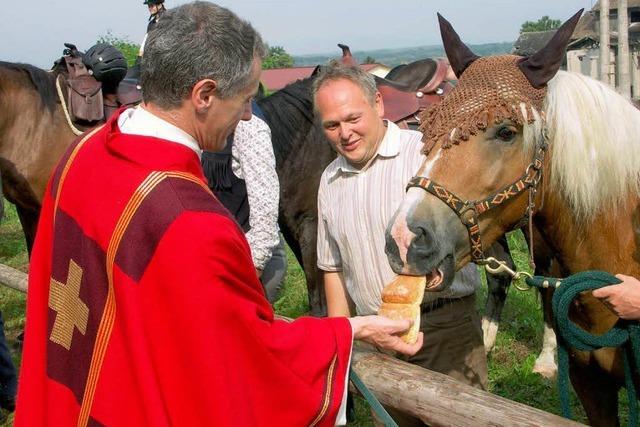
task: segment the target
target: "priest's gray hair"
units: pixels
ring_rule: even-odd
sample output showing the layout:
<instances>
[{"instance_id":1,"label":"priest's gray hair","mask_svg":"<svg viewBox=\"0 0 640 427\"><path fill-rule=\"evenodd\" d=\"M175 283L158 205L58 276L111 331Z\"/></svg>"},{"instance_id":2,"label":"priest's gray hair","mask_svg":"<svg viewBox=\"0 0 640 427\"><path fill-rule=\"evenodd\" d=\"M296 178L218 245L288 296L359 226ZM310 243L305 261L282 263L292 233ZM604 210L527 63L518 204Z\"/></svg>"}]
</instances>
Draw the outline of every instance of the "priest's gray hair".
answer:
<instances>
[{"instance_id":1,"label":"priest's gray hair","mask_svg":"<svg viewBox=\"0 0 640 427\"><path fill-rule=\"evenodd\" d=\"M259 33L247 22L241 19L229 10L212 3L198 1L170 9L163 14L154 28L149 32L145 45L142 59L141 82L144 102L151 102L164 109L178 108L189 95L195 84L202 79L214 79L217 83L217 95L222 99L227 99L245 88L250 79L254 58L264 59L265 53L265 46Z\"/></svg>"}]
</instances>

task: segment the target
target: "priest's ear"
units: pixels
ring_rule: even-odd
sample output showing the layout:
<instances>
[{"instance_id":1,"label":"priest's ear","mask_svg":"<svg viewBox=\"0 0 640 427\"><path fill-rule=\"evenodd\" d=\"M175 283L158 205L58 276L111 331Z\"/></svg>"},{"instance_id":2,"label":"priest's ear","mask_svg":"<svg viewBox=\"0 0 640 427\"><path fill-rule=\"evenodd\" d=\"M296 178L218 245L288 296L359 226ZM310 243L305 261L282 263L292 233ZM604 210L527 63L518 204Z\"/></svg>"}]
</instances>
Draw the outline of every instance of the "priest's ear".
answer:
<instances>
[{"instance_id":1,"label":"priest's ear","mask_svg":"<svg viewBox=\"0 0 640 427\"><path fill-rule=\"evenodd\" d=\"M200 113L209 109L213 104L215 102L217 86L217 82L212 79L203 79L196 82L191 92L191 100L197 112Z\"/></svg>"}]
</instances>

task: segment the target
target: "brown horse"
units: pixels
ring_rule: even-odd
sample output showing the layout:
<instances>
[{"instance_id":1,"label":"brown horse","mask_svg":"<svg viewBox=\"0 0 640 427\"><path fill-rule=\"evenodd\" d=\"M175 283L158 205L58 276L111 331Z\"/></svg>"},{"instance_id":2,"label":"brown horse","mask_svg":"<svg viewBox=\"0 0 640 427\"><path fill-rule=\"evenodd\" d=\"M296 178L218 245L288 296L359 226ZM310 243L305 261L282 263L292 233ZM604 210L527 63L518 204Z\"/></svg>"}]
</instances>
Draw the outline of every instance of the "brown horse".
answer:
<instances>
[{"instance_id":1,"label":"brown horse","mask_svg":"<svg viewBox=\"0 0 640 427\"><path fill-rule=\"evenodd\" d=\"M66 120L56 93L55 82L56 73L45 71L30 65L0 62L0 171L5 198L15 205L24 231L29 252L34 238L42 199L48 179L55 165L65 150L75 137Z\"/></svg>"},{"instance_id":2,"label":"brown horse","mask_svg":"<svg viewBox=\"0 0 640 427\"><path fill-rule=\"evenodd\" d=\"M559 71L566 47L581 11L561 27L548 45L529 58L506 56L479 58L464 45L449 23L440 17L441 32L448 58L460 79L457 87L443 102L426 113L424 120L426 162L411 183L404 200L387 232L387 253L396 273L427 275L432 291L448 286L454 270L473 260L480 261L484 258L483 249L505 233L530 218L552 250L562 270L570 274L586 270L597 270L640 276L640 110L605 85L582 75ZM618 389L623 385L621 350L604 348L593 352L570 351L570 378L592 425L613 426L617 424ZM576 299L570 314L571 319L590 333L601 334L613 326L619 319L589 292Z\"/></svg>"}]
</instances>

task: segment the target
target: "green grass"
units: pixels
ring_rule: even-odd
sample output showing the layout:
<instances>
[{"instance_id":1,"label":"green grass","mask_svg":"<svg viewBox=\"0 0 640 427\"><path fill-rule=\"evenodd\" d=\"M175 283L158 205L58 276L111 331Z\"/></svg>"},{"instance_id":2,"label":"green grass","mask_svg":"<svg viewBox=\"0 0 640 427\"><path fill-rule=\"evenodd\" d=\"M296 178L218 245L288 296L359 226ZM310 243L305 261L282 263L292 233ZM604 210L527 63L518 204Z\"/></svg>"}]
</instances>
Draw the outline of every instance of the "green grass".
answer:
<instances>
[{"instance_id":1,"label":"green grass","mask_svg":"<svg viewBox=\"0 0 640 427\"><path fill-rule=\"evenodd\" d=\"M0 226L0 263L16 268L25 272L28 270L28 259L25 242L21 227L14 206L5 201L5 215ZM0 306L5 324L5 334L8 340L8 345L13 351L12 357L15 365L19 369L20 361L20 354L16 347L16 338L22 331L24 327L25 299L25 294L0 285ZM13 416L11 415L3 425L8 426L12 425Z\"/></svg>"},{"instance_id":2,"label":"green grass","mask_svg":"<svg viewBox=\"0 0 640 427\"><path fill-rule=\"evenodd\" d=\"M511 286L505 306L495 347L489 358L489 390L493 393L559 415L559 401L555 383L530 372L542 344L542 312L535 291L521 292ZM291 251L287 250L289 266L283 289L282 296L274 305L278 314L294 318L309 312L304 274ZM13 206L7 203L5 217L0 227L0 263L6 264L27 272L28 263L24 241L19 222ZM10 347L15 346L17 336L22 330L24 326L25 296L19 292L0 286L0 307L5 319L5 325ZM526 245L520 232L510 235L508 240L516 263L520 269L528 269ZM349 426L372 426L369 410L365 401L357 397L356 404L356 421ZM578 421L586 422L586 417L577 399L573 395L572 406L574 415ZM621 425L626 425L626 396L621 396L622 417ZM479 309L483 311L486 292L486 286L479 291ZM16 350L13 361L19 366L19 355ZM3 425L11 425L11 419Z\"/></svg>"}]
</instances>

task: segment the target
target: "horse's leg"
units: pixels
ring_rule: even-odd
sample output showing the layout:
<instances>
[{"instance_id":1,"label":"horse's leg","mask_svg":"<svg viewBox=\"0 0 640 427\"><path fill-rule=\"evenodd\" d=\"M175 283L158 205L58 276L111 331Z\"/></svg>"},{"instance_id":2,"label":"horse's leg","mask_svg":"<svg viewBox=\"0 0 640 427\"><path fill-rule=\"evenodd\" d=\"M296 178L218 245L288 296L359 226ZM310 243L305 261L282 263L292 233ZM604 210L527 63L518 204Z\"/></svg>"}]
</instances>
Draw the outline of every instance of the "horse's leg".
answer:
<instances>
[{"instance_id":1,"label":"horse's leg","mask_svg":"<svg viewBox=\"0 0 640 427\"><path fill-rule=\"evenodd\" d=\"M495 275L486 273L488 290L484 314L482 320L482 326L485 350L487 354L492 350L495 344L499 323L506 299L509 286L511 282L511 278L505 274ZM484 252L486 256L491 256L506 262L511 269L515 269L514 263L510 254L506 238L504 236Z\"/></svg>"},{"instance_id":2,"label":"horse's leg","mask_svg":"<svg viewBox=\"0 0 640 427\"><path fill-rule=\"evenodd\" d=\"M554 378L557 373L557 366L555 358L557 343L556 336L553 327L553 316L552 305L553 289L539 289L542 302L544 326L543 339L543 346L541 351L534 364L533 372L537 373L546 378Z\"/></svg>"},{"instance_id":3,"label":"horse's leg","mask_svg":"<svg viewBox=\"0 0 640 427\"><path fill-rule=\"evenodd\" d=\"M594 427L619 427L618 410L618 393L620 386L610 374L604 371L593 361L588 366L578 362L574 356L570 354L569 367L570 379L573 387L580 400L589 420L589 424Z\"/></svg>"},{"instance_id":4,"label":"horse's leg","mask_svg":"<svg viewBox=\"0 0 640 427\"><path fill-rule=\"evenodd\" d=\"M537 373L546 378L554 378L557 373L557 365L555 357L557 346L556 336L553 327L553 313L551 304L553 295L553 289L538 289L541 297L543 314L543 338L541 351L534 364L533 372ZM538 231L534 227L533 241L534 239L534 251L535 275L554 277L566 277L569 273L561 268L560 264L554 257L554 253L544 240ZM524 226L523 231L528 243L529 237L528 229Z\"/></svg>"},{"instance_id":5,"label":"horse's leg","mask_svg":"<svg viewBox=\"0 0 640 427\"><path fill-rule=\"evenodd\" d=\"M29 256L30 257L35 237L39 216L40 211L32 209L26 208L16 205L16 209L23 231Z\"/></svg>"},{"instance_id":6,"label":"horse's leg","mask_svg":"<svg viewBox=\"0 0 640 427\"><path fill-rule=\"evenodd\" d=\"M308 293L311 315L319 317L327 316L326 296L325 296L323 276L317 266L317 220L314 218L306 218L300 226L300 237L299 241L302 255L303 268L306 276Z\"/></svg>"}]
</instances>

